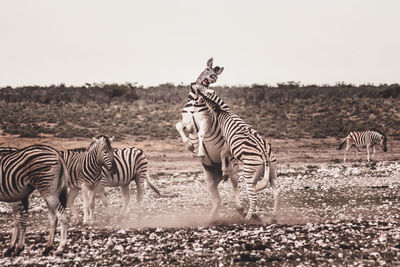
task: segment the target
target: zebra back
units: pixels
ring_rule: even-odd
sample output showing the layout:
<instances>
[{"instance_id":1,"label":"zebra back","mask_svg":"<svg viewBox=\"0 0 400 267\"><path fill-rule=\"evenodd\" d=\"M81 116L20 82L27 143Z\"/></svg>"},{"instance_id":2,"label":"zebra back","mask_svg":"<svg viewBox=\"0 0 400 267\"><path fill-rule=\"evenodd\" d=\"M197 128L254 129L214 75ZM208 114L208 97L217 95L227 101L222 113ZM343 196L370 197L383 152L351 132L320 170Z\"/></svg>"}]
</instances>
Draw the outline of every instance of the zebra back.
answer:
<instances>
[{"instance_id":1,"label":"zebra back","mask_svg":"<svg viewBox=\"0 0 400 267\"><path fill-rule=\"evenodd\" d=\"M42 195L65 191L66 180L65 169L65 165L58 151L48 146L42 145L34 145L20 149L11 149L12 152L6 153L3 152L0 157L1 170L0 175L0 201L14 202L26 198L34 189L38 189Z\"/></svg>"},{"instance_id":2,"label":"zebra back","mask_svg":"<svg viewBox=\"0 0 400 267\"><path fill-rule=\"evenodd\" d=\"M225 137L228 145L234 158L242 161L245 154L248 159L250 156L255 158L261 156L266 165L270 160L270 158L276 161L275 157L273 154L270 146L259 133L237 115L230 110L230 109L220 105L219 103L225 103L215 94L203 93L201 89L197 92L207 104L216 114L220 123L223 134ZM243 150L242 145L246 145L249 149Z\"/></svg>"},{"instance_id":3,"label":"zebra back","mask_svg":"<svg viewBox=\"0 0 400 267\"><path fill-rule=\"evenodd\" d=\"M146 177L148 165L148 161L144 153L141 149L134 147L127 148L119 149L114 149L114 155L116 171L112 176L103 167L102 171L102 175L105 179L105 186L119 186L123 185L128 184L139 177Z\"/></svg>"}]
</instances>

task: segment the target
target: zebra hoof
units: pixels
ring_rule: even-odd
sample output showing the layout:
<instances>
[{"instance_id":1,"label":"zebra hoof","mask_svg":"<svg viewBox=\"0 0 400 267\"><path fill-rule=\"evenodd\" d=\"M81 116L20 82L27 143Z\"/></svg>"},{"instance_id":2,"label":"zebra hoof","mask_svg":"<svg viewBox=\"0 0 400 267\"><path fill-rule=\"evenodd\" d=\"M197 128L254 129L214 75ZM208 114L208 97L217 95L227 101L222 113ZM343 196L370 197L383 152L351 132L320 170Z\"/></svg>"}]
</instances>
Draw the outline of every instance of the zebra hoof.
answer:
<instances>
[{"instance_id":1,"label":"zebra hoof","mask_svg":"<svg viewBox=\"0 0 400 267\"><path fill-rule=\"evenodd\" d=\"M187 144L186 142L186 147L189 151L193 152L194 151L194 147L192 143L188 142Z\"/></svg>"},{"instance_id":2,"label":"zebra hoof","mask_svg":"<svg viewBox=\"0 0 400 267\"><path fill-rule=\"evenodd\" d=\"M229 177L228 173L224 172L222 174L222 178L224 182L227 181Z\"/></svg>"},{"instance_id":3,"label":"zebra hoof","mask_svg":"<svg viewBox=\"0 0 400 267\"><path fill-rule=\"evenodd\" d=\"M24 249L24 246L18 248L16 248L15 253L14 251L13 256L19 256Z\"/></svg>"},{"instance_id":4,"label":"zebra hoof","mask_svg":"<svg viewBox=\"0 0 400 267\"><path fill-rule=\"evenodd\" d=\"M9 247L4 254L4 257L8 257L11 256L13 251L15 250L15 246L13 247Z\"/></svg>"},{"instance_id":5,"label":"zebra hoof","mask_svg":"<svg viewBox=\"0 0 400 267\"><path fill-rule=\"evenodd\" d=\"M53 246L49 246L45 248L42 254L44 256L50 255L49 254L49 253L53 248Z\"/></svg>"},{"instance_id":6,"label":"zebra hoof","mask_svg":"<svg viewBox=\"0 0 400 267\"><path fill-rule=\"evenodd\" d=\"M63 254L63 250L65 249L60 248L58 249L57 250L55 253L56 256L62 256Z\"/></svg>"}]
</instances>

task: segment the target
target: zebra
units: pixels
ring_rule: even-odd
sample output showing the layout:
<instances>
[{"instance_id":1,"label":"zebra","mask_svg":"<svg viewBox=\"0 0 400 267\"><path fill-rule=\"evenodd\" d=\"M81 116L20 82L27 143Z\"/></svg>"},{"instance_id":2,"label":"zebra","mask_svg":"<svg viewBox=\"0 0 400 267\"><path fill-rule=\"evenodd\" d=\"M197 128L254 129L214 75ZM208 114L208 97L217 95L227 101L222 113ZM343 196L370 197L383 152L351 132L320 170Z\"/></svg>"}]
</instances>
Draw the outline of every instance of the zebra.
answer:
<instances>
[{"instance_id":1,"label":"zebra","mask_svg":"<svg viewBox=\"0 0 400 267\"><path fill-rule=\"evenodd\" d=\"M372 157L373 159L376 151L375 145L379 144L385 153L387 150L387 139L386 135L378 131L352 131L345 137L343 141L338 148L339 151L343 146L346 142L346 148L344 156L344 162L346 162L346 155L349 150L353 145L357 148L362 147L367 147L367 159L370 163L370 155L369 148L372 147L373 151ZM356 149L357 158L358 157L358 153Z\"/></svg>"},{"instance_id":2,"label":"zebra","mask_svg":"<svg viewBox=\"0 0 400 267\"><path fill-rule=\"evenodd\" d=\"M84 216L83 223L94 223L94 196L96 192L96 187L99 183L101 179L102 168L103 166L113 173L115 170L114 154L111 145L115 137L109 138L103 134L93 139L93 140L89 147L90 148L80 148L61 151L61 155L65 161L70 177L68 184L70 188L68 202L68 206L71 210L76 224L81 224L82 221L78 213L74 204L75 199L80 189L82 189L83 206Z\"/></svg>"},{"instance_id":3,"label":"zebra","mask_svg":"<svg viewBox=\"0 0 400 267\"><path fill-rule=\"evenodd\" d=\"M135 181L137 188L137 201L139 210L141 210L141 206L143 197L144 179L147 183L159 196L161 194L157 187L151 182L147 169L148 165L148 161L142 149L134 147L127 147L129 148L114 149L114 157L116 170L113 176L104 166L102 169L102 177L99 185L96 190L96 194L99 193L108 215L110 215L109 205L104 188L107 187L120 187L123 201L123 205L120 212L121 216L125 216L126 215L130 198L129 191L129 186L132 181Z\"/></svg>"},{"instance_id":4,"label":"zebra","mask_svg":"<svg viewBox=\"0 0 400 267\"><path fill-rule=\"evenodd\" d=\"M238 165L235 159L231 158L221 159L221 152L225 142L218 123L212 115L204 102L197 95L196 90L200 87L206 87L208 92L213 93L213 90L207 88L209 85L216 82L218 77L225 68L217 66L213 68L213 57L207 61L207 67L199 76L196 80L196 82L191 84L187 102L182 111L182 121L176 124L176 128L187 148L193 152L197 146L198 150L197 155L202 163L205 179L212 198L212 209L210 214L210 218L215 218L221 205L221 198L217 187L223 178L224 182L229 177L232 185L235 204L237 211L244 216L242 205L240 201L238 182ZM229 169L222 174L221 163L228 161Z\"/></svg>"},{"instance_id":5,"label":"zebra","mask_svg":"<svg viewBox=\"0 0 400 267\"><path fill-rule=\"evenodd\" d=\"M224 151L228 150L233 157L244 164L242 174L244 178L250 204L248 211L245 217L247 221L254 215L257 201L257 192L265 188L269 181L274 192L274 206L273 215L275 220L277 210L279 191L275 184L276 175L275 171L276 159L271 149L271 145L265 141L261 135L230 110L221 105L224 102L215 94L203 93L204 90L198 90L197 92L205 101L207 105L214 113L220 125L222 134L225 138L227 147ZM260 184L256 185L261 180ZM264 174L263 179L261 176Z\"/></svg>"},{"instance_id":6,"label":"zebra","mask_svg":"<svg viewBox=\"0 0 400 267\"><path fill-rule=\"evenodd\" d=\"M216 82L218 77L225 68L217 66L213 68L213 58L210 58L207 62L207 67L199 76L196 80L196 82L191 84L187 102L182 112L182 121L176 124L176 128L189 151L194 151L194 143L198 143L198 152L197 156L201 158L205 157L204 147L203 142L206 130L205 125L207 121L208 110L204 103L199 103L197 95L195 93L197 86L204 86L208 88L209 85ZM189 133L189 138L185 135Z\"/></svg>"},{"instance_id":7,"label":"zebra","mask_svg":"<svg viewBox=\"0 0 400 267\"><path fill-rule=\"evenodd\" d=\"M50 228L48 241L43 252L45 256L52 250L57 224L57 219L60 223L60 242L56 252L57 255L61 255L65 247L67 240L67 221L65 210L67 204L68 186L67 188L68 175L64 161L58 152L51 147L43 145L33 145L22 149L10 148L0 148L0 201L9 202L12 210L14 224L10 244L4 255L5 256L18 255L24 250L26 226L28 217L28 199L31 193L36 189L45 201L49 210Z\"/></svg>"}]
</instances>

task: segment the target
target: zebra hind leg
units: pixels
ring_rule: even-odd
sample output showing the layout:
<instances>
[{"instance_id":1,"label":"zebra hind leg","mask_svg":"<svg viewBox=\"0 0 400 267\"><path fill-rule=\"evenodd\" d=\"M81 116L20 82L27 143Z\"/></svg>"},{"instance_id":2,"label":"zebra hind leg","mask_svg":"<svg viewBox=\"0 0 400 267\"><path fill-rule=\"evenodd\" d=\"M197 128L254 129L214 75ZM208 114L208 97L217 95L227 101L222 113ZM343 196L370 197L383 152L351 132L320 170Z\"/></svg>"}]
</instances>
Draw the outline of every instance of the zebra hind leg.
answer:
<instances>
[{"instance_id":1,"label":"zebra hind leg","mask_svg":"<svg viewBox=\"0 0 400 267\"><path fill-rule=\"evenodd\" d=\"M11 203L10 206L12 210L13 224L13 231L11 236L11 240L9 246L4 254L5 258L11 256L14 251L15 250L17 241L21 231L21 226L20 222L21 218L22 204L21 202L14 202L16 203Z\"/></svg>"},{"instance_id":2,"label":"zebra hind leg","mask_svg":"<svg viewBox=\"0 0 400 267\"><path fill-rule=\"evenodd\" d=\"M53 248L54 243L54 239L57 226L57 222L60 221L60 234L61 236L59 245L56 252L57 256L62 254L66 244L67 232L66 221L67 221L65 213L65 208L60 204L59 197L54 194L49 196L45 197L45 201L46 201L49 212L50 229L49 234L48 241L46 245L44 252L43 250L43 255L48 255Z\"/></svg>"},{"instance_id":3,"label":"zebra hind leg","mask_svg":"<svg viewBox=\"0 0 400 267\"><path fill-rule=\"evenodd\" d=\"M237 212L243 217L245 217L246 213L245 214L244 209L240 200L240 193L238 185L239 178L238 173L238 167L237 162L234 162L232 161L228 169L229 176L232 186L233 195Z\"/></svg>"},{"instance_id":4,"label":"zebra hind leg","mask_svg":"<svg viewBox=\"0 0 400 267\"><path fill-rule=\"evenodd\" d=\"M205 166L203 163L204 170L204 174L205 178L212 200L212 207L213 205L209 218L209 219L214 221L217 216L219 209L221 205L221 198L218 190L218 186L221 180L221 177L215 169L216 168Z\"/></svg>"},{"instance_id":5,"label":"zebra hind leg","mask_svg":"<svg viewBox=\"0 0 400 267\"><path fill-rule=\"evenodd\" d=\"M127 213L129 205L130 198L129 189L129 184L119 187L121 188L120 189L122 197L123 205L121 209L120 214L119 216L122 218L127 216ZM141 214L141 204L143 192L143 183L141 189L139 189L140 187L141 186L137 185L137 191L138 209L138 213ZM138 192L141 191L141 193ZM138 196L141 195L140 197Z\"/></svg>"},{"instance_id":6,"label":"zebra hind leg","mask_svg":"<svg viewBox=\"0 0 400 267\"><path fill-rule=\"evenodd\" d=\"M28 198L27 198L23 200L22 200L16 208L16 213L14 213L18 216L14 217L18 220L19 233L18 234L17 240L18 240L15 247L15 251L13 252L12 256L18 256L24 250L25 238L26 228L26 224L28 217Z\"/></svg>"},{"instance_id":7,"label":"zebra hind leg","mask_svg":"<svg viewBox=\"0 0 400 267\"><path fill-rule=\"evenodd\" d=\"M255 185L260 178L261 175L263 174L264 168L263 164L261 165L255 169L251 167L245 165L243 171L244 181L245 181L247 193L249 201L249 208L245 218L248 221L253 218L257 220L258 221L260 221L260 218L255 214L257 202L257 193L255 189Z\"/></svg>"}]
</instances>

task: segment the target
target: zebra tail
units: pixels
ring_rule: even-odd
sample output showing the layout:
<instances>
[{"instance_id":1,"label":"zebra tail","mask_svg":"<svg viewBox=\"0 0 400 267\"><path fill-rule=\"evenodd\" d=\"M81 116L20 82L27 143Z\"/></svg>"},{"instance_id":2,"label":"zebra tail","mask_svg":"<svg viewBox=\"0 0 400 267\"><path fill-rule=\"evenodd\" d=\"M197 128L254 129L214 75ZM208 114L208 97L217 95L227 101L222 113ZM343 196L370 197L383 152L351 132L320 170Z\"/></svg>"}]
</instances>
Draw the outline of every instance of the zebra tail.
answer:
<instances>
[{"instance_id":1,"label":"zebra tail","mask_svg":"<svg viewBox=\"0 0 400 267\"><path fill-rule=\"evenodd\" d=\"M347 140L347 136L339 146L337 149L337 150L341 150L343 146L346 142Z\"/></svg>"},{"instance_id":2,"label":"zebra tail","mask_svg":"<svg viewBox=\"0 0 400 267\"><path fill-rule=\"evenodd\" d=\"M264 176L262 180L261 180L257 183L255 191L258 192L262 190L268 186L269 184L269 165L270 163L265 162L264 166Z\"/></svg>"},{"instance_id":3,"label":"zebra tail","mask_svg":"<svg viewBox=\"0 0 400 267\"><path fill-rule=\"evenodd\" d=\"M150 177L147 171L146 175L146 179L145 177L147 183L157 194L161 196L161 194L158 188L151 182Z\"/></svg>"},{"instance_id":4,"label":"zebra tail","mask_svg":"<svg viewBox=\"0 0 400 267\"><path fill-rule=\"evenodd\" d=\"M61 168L59 178L60 179L59 184L61 189L60 190L59 197L59 201L63 209L64 208L65 209L67 205L68 195L68 187L69 175L64 161L60 155L59 160L61 164Z\"/></svg>"}]
</instances>

